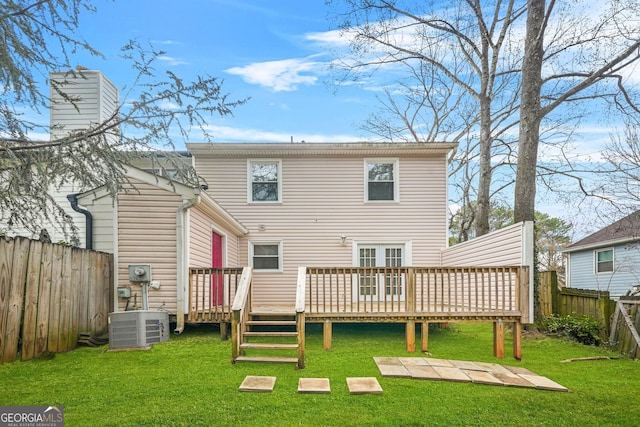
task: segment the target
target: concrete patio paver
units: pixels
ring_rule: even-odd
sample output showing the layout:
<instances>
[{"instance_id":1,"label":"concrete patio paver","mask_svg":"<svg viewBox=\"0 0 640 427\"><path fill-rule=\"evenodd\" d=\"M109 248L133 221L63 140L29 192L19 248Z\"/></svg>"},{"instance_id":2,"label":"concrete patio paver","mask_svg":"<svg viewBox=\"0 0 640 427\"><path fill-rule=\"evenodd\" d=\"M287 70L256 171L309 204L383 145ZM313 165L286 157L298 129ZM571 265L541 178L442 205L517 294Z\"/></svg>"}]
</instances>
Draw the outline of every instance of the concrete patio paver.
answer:
<instances>
[{"instance_id":1,"label":"concrete patio paver","mask_svg":"<svg viewBox=\"0 0 640 427\"><path fill-rule=\"evenodd\" d=\"M522 367L505 366L493 363L463 361L432 358L390 357L374 357L382 377L406 377L404 369L412 379L453 381L451 382L472 382L478 384L533 388L544 390L568 392L567 388L545 377L538 375L527 369Z\"/></svg>"}]
</instances>

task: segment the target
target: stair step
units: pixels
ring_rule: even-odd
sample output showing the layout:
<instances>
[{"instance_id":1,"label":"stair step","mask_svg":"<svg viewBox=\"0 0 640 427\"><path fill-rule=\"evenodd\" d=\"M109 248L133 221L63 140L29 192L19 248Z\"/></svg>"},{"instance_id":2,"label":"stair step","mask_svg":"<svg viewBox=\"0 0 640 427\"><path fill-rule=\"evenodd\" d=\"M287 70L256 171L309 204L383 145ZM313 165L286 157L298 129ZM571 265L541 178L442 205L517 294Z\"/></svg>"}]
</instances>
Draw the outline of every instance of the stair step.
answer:
<instances>
[{"instance_id":1,"label":"stair step","mask_svg":"<svg viewBox=\"0 0 640 427\"><path fill-rule=\"evenodd\" d=\"M290 312L286 311L280 312L273 312L269 311L265 312L251 311L253 312L249 312L250 316L272 317L294 317L296 316L296 312Z\"/></svg>"},{"instance_id":2,"label":"stair step","mask_svg":"<svg viewBox=\"0 0 640 427\"><path fill-rule=\"evenodd\" d=\"M254 356L248 357L250 356L238 356L233 362L245 362L268 363L291 363L298 364L298 358L288 357L268 357L262 356L258 357Z\"/></svg>"},{"instance_id":3,"label":"stair step","mask_svg":"<svg viewBox=\"0 0 640 427\"><path fill-rule=\"evenodd\" d=\"M298 344L286 344L264 343L244 343L240 345L240 348L247 349L263 349L284 350L293 350L298 349Z\"/></svg>"},{"instance_id":4,"label":"stair step","mask_svg":"<svg viewBox=\"0 0 640 427\"><path fill-rule=\"evenodd\" d=\"M296 332L275 332L271 331L267 332L261 332L249 331L242 334L245 336L253 336L274 337L295 337L299 334Z\"/></svg>"},{"instance_id":5,"label":"stair step","mask_svg":"<svg viewBox=\"0 0 640 427\"><path fill-rule=\"evenodd\" d=\"M296 326L296 321L284 321L278 320L280 321L270 320L251 320L244 322L248 325L252 325L259 326L257 325L268 326Z\"/></svg>"}]
</instances>

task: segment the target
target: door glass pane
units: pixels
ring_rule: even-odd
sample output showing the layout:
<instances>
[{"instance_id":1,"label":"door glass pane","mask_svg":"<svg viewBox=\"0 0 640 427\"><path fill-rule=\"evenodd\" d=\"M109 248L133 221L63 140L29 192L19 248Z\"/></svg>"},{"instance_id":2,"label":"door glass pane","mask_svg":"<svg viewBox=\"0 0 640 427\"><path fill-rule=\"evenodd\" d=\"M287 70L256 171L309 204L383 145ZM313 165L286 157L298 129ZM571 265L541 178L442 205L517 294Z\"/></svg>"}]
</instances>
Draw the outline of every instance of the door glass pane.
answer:
<instances>
[{"instance_id":1,"label":"door glass pane","mask_svg":"<svg viewBox=\"0 0 640 427\"><path fill-rule=\"evenodd\" d=\"M362 274L360 277L360 281L359 294L362 296L373 296L377 295L377 279L375 274ZM360 248L359 253L359 259L360 267L376 267L376 248Z\"/></svg>"},{"instance_id":2,"label":"door glass pane","mask_svg":"<svg viewBox=\"0 0 640 427\"><path fill-rule=\"evenodd\" d=\"M387 295L402 295L402 289L401 278L398 273L391 273L386 275L385 282L385 291ZM386 267L398 267L402 266L402 248L385 248L385 263Z\"/></svg>"}]
</instances>

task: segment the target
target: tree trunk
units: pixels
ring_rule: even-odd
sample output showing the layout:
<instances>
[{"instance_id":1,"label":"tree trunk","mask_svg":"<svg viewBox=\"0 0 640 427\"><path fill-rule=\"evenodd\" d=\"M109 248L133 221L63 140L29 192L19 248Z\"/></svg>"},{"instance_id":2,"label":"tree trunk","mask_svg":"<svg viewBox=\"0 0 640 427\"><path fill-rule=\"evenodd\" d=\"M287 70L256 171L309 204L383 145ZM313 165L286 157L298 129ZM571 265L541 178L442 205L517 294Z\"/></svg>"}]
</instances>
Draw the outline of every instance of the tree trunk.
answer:
<instances>
[{"instance_id":1,"label":"tree trunk","mask_svg":"<svg viewBox=\"0 0 640 427\"><path fill-rule=\"evenodd\" d=\"M520 123L517 166L514 205L514 222L534 221L536 186L536 171L540 129L542 113L540 98L542 84L541 73L543 61L543 30L545 19L545 0L528 0L525 46L522 75L522 98L520 112Z\"/></svg>"},{"instance_id":2,"label":"tree trunk","mask_svg":"<svg viewBox=\"0 0 640 427\"><path fill-rule=\"evenodd\" d=\"M479 175L477 201L476 226L476 238L489 233L490 188L492 178L491 159L492 146L491 131L491 109L490 111L491 102L489 98L483 96L480 100L480 138Z\"/></svg>"}]
</instances>

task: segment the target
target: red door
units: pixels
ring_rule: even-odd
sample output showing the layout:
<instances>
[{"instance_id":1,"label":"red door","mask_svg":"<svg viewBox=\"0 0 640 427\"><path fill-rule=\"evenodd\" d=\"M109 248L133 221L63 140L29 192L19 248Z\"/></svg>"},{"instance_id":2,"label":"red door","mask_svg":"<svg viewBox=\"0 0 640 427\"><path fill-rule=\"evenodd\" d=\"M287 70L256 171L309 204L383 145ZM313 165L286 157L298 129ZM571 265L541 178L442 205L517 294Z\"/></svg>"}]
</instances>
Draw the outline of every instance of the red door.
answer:
<instances>
[{"instance_id":1,"label":"red door","mask_svg":"<svg viewBox=\"0 0 640 427\"><path fill-rule=\"evenodd\" d=\"M223 268L223 237L213 231L212 236L212 268ZM212 275L212 287L211 291L212 299L212 304L215 306L223 304L224 298L223 274Z\"/></svg>"}]
</instances>

